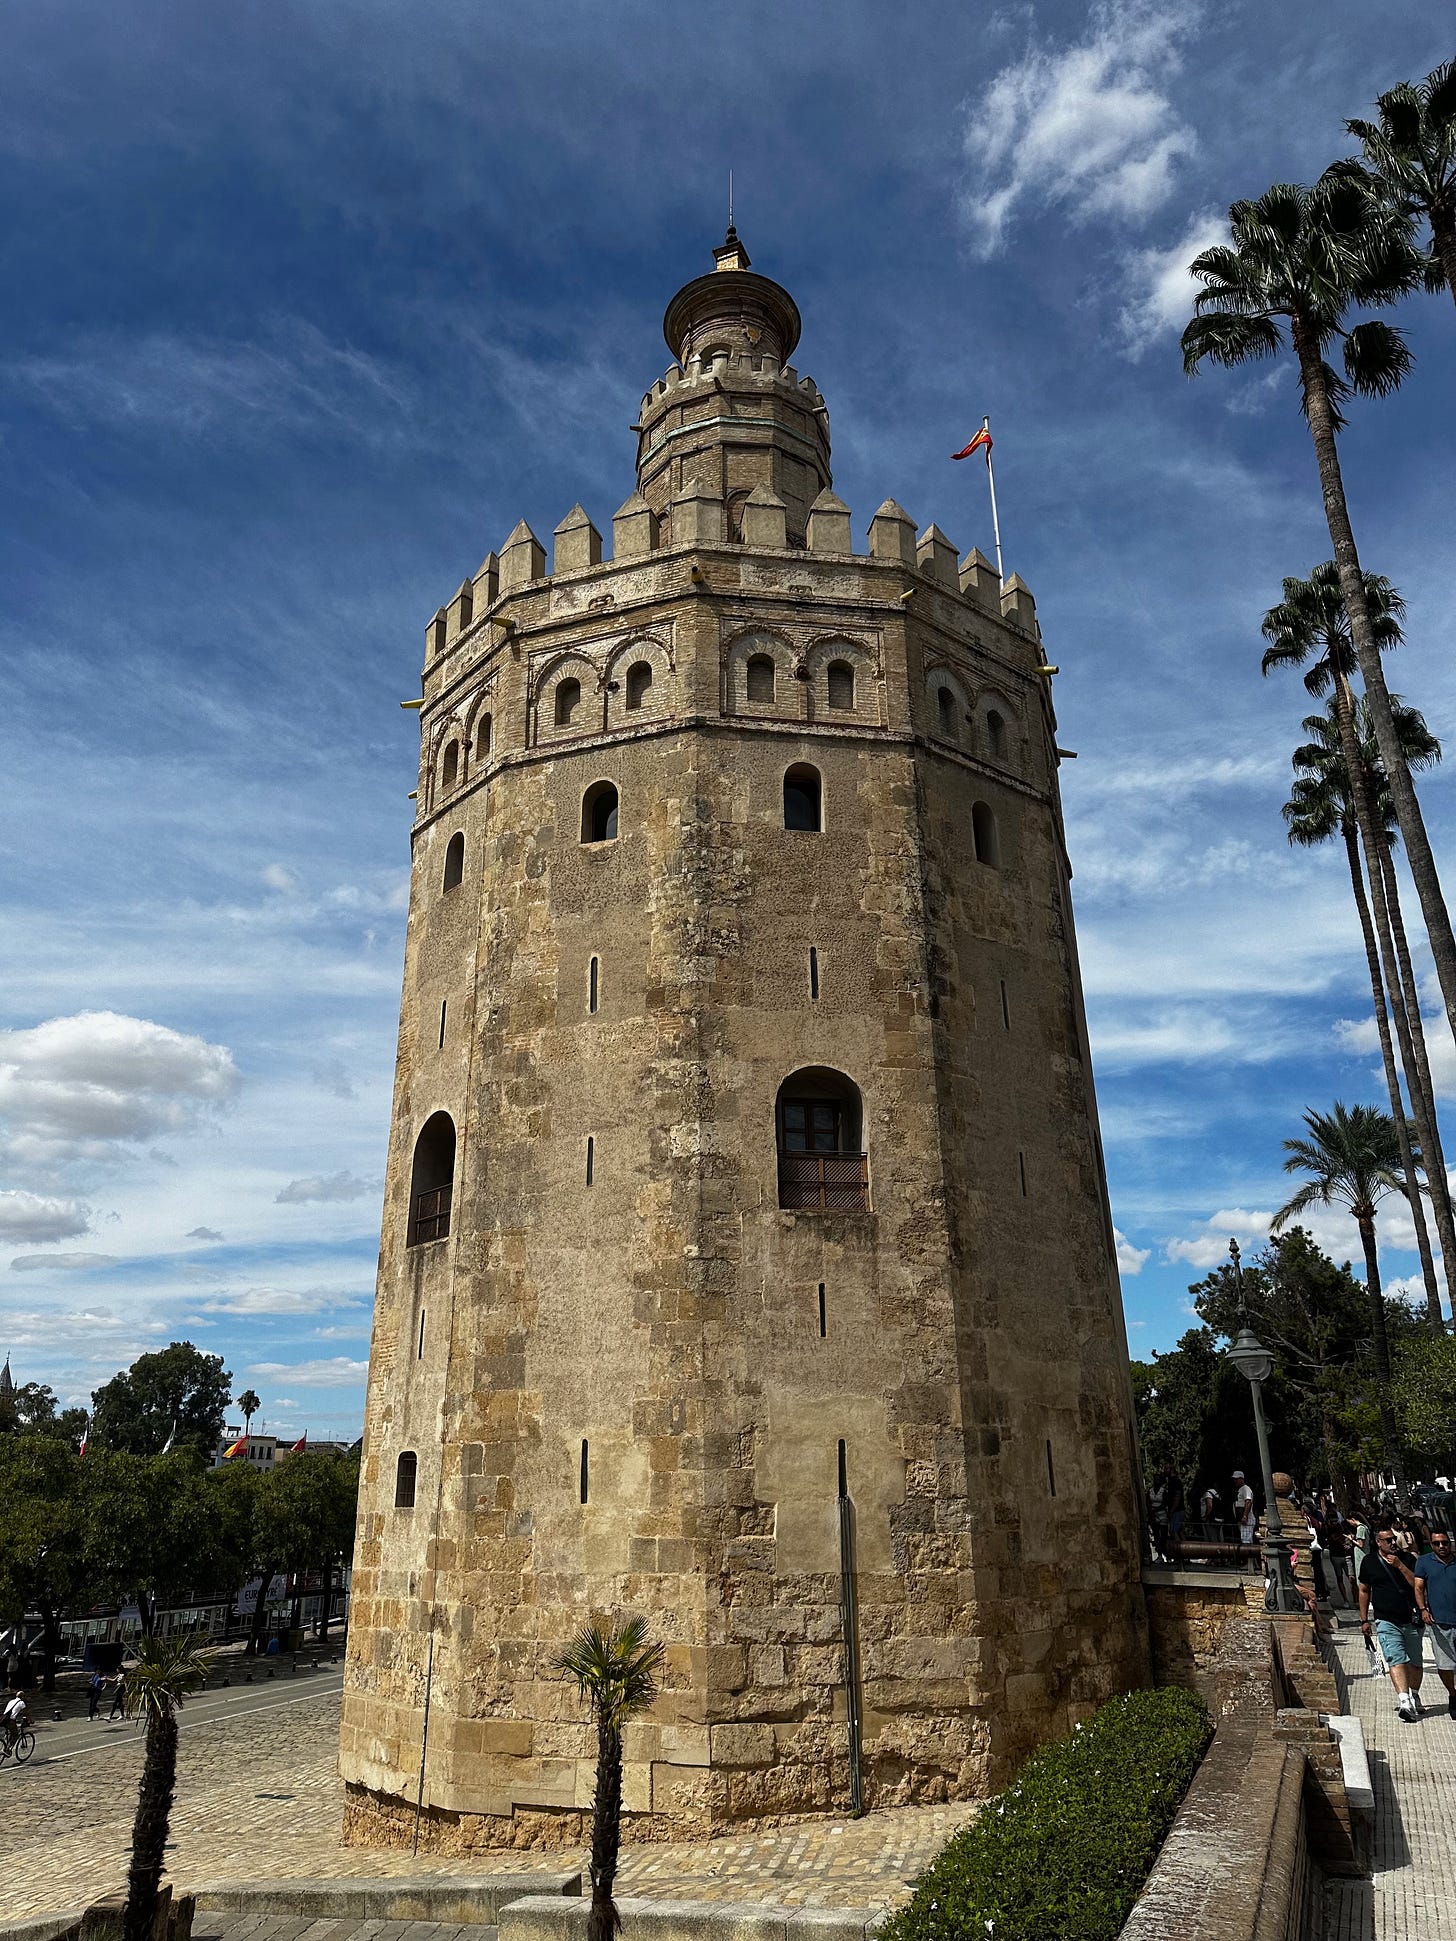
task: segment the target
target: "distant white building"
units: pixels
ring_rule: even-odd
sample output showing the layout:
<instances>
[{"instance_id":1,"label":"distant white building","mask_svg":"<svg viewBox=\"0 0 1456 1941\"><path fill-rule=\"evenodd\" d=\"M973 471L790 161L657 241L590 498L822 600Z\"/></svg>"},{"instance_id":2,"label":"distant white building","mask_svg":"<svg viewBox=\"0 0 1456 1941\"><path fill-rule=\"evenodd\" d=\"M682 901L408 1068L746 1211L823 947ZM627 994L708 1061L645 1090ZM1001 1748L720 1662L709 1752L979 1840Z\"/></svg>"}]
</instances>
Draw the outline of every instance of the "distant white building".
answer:
<instances>
[{"instance_id":1,"label":"distant white building","mask_svg":"<svg viewBox=\"0 0 1456 1941\"><path fill-rule=\"evenodd\" d=\"M240 1462L245 1460L260 1468L273 1468L278 1456L278 1438L264 1434L245 1434L241 1427L226 1427L219 1441L211 1467L217 1469L227 1460ZM227 1452L241 1441L246 1445L230 1458Z\"/></svg>"}]
</instances>

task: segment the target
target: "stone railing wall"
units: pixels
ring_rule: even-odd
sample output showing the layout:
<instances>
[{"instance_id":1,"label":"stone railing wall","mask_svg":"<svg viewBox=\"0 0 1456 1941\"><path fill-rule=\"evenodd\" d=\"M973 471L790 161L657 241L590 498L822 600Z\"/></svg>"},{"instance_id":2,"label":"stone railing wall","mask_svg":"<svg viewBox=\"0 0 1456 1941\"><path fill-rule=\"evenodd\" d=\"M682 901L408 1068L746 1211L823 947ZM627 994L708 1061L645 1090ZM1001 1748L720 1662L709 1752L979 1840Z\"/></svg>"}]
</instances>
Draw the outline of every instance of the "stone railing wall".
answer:
<instances>
[{"instance_id":1,"label":"stone railing wall","mask_svg":"<svg viewBox=\"0 0 1456 1941\"><path fill-rule=\"evenodd\" d=\"M1325 1876L1362 1873L1363 1830L1353 1822L1344 1782L1339 1740L1309 1701L1318 1694L1332 1712L1338 1704L1338 1687L1307 1620L1225 1615L1216 1652L1199 1676L1215 1718L1215 1737L1183 1802L1139 1903L1123 1929L1123 1941L1320 1941Z\"/></svg>"}]
</instances>

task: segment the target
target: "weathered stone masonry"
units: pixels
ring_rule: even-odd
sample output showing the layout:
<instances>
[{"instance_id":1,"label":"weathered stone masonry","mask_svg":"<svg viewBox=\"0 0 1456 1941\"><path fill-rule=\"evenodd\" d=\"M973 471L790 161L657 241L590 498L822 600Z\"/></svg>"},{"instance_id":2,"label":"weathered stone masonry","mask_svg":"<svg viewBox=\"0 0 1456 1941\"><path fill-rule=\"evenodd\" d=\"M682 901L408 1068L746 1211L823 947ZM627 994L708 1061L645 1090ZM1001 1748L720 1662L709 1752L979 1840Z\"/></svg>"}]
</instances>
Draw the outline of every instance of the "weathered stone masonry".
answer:
<instances>
[{"instance_id":1,"label":"weathered stone masonry","mask_svg":"<svg viewBox=\"0 0 1456 1941\"><path fill-rule=\"evenodd\" d=\"M716 270L682 290L667 313L673 368L642 402L637 490L614 519L612 558L580 507L557 528L553 564L523 524L429 626L405 984L370 1377L341 1759L355 1841L406 1839L413 1823L431 1633L435 1642L421 1842L443 1848L574 1837L590 1800L594 1745L573 1692L550 1672L550 1657L588 1611L643 1612L669 1647L667 1690L627 1745L626 1801L636 1833L705 1830L755 1816L843 1808L849 1784L840 1594L839 1462L853 1510L867 1802L971 1796L1000 1783L1027 1749L1146 1674L1124 1340L1076 966L1048 684L1031 595L885 502L855 554L849 512L832 494L824 400L789 366L799 314L729 238ZM428 1159L444 1113L456 1132L446 1235ZM828 1210L804 1206L821 1166L814 1153L779 1156L817 1112Z\"/></svg>"}]
</instances>

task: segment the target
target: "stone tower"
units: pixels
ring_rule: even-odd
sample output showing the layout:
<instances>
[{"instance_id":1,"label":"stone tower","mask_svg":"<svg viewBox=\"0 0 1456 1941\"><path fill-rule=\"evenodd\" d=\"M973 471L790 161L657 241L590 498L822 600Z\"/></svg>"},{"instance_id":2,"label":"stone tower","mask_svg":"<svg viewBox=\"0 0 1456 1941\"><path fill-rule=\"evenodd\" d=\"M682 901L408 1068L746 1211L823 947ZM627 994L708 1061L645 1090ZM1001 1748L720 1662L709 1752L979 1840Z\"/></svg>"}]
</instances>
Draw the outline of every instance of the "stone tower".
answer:
<instances>
[{"instance_id":1,"label":"stone tower","mask_svg":"<svg viewBox=\"0 0 1456 1941\"><path fill-rule=\"evenodd\" d=\"M833 494L824 399L790 364L800 315L730 234L715 267L672 299L664 326L674 361L640 406L636 490L613 519L611 557L580 506L555 528L553 561L522 522L427 628L406 969L369 1386L342 1742L352 1841L409 1838L423 1763L421 1844L442 1849L575 1838L592 1792L594 1738L551 1657L589 1612L642 1613L669 1648L665 1694L626 1742L626 1805L639 1830L696 1832L771 1813L978 1795L1003 1781L1028 1749L1146 1676L1126 1352L1075 953L1048 674L1030 592L885 500L856 552L850 510Z\"/></svg>"}]
</instances>

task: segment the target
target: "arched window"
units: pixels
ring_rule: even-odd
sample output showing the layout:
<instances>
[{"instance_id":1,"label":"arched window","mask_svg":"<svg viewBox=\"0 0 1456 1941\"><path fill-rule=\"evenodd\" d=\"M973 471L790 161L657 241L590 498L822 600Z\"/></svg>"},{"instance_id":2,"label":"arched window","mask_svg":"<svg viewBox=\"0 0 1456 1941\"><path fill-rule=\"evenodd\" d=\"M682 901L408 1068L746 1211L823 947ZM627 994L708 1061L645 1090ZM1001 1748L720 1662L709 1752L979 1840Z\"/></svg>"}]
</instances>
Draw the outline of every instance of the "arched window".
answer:
<instances>
[{"instance_id":1,"label":"arched window","mask_svg":"<svg viewBox=\"0 0 1456 1941\"><path fill-rule=\"evenodd\" d=\"M581 699L581 682L572 676L558 683L555 693L554 720L557 727L570 725L579 707Z\"/></svg>"},{"instance_id":2,"label":"arched window","mask_svg":"<svg viewBox=\"0 0 1456 1941\"><path fill-rule=\"evenodd\" d=\"M1006 746L1006 726L1004 718L996 709L990 709L985 716L989 749L992 755L998 758L1004 758Z\"/></svg>"},{"instance_id":3,"label":"arched window","mask_svg":"<svg viewBox=\"0 0 1456 1941\"><path fill-rule=\"evenodd\" d=\"M972 828L976 861L998 869L1002 866L997 820L993 810L984 801L976 801L972 808Z\"/></svg>"},{"instance_id":4,"label":"arched window","mask_svg":"<svg viewBox=\"0 0 1456 1941\"><path fill-rule=\"evenodd\" d=\"M748 659L746 666L746 696L750 703L772 703L775 698L775 667L772 657L756 653Z\"/></svg>"},{"instance_id":5,"label":"arched window","mask_svg":"<svg viewBox=\"0 0 1456 1941\"><path fill-rule=\"evenodd\" d=\"M461 883L463 875L463 864L465 839L462 832L457 832L450 838L446 851L442 887L444 891L452 890Z\"/></svg>"},{"instance_id":6,"label":"arched window","mask_svg":"<svg viewBox=\"0 0 1456 1941\"><path fill-rule=\"evenodd\" d=\"M846 661L831 662L827 671L828 703L831 710L853 710L855 703L855 679L853 667Z\"/></svg>"},{"instance_id":7,"label":"arched window","mask_svg":"<svg viewBox=\"0 0 1456 1941\"><path fill-rule=\"evenodd\" d=\"M626 679L626 708L630 711L640 711L646 703L653 680L653 670L650 663L643 661L634 664L628 671Z\"/></svg>"},{"instance_id":8,"label":"arched window","mask_svg":"<svg viewBox=\"0 0 1456 1941\"><path fill-rule=\"evenodd\" d=\"M451 789L456 785L459 774L460 749L458 742L452 740L445 749L442 766L442 787L447 790Z\"/></svg>"},{"instance_id":9,"label":"arched window","mask_svg":"<svg viewBox=\"0 0 1456 1941\"><path fill-rule=\"evenodd\" d=\"M779 1207L799 1211L862 1211L868 1208L867 1158L863 1149L863 1109L859 1090L844 1074L815 1066L793 1073L780 1087L776 1104Z\"/></svg>"},{"instance_id":10,"label":"arched window","mask_svg":"<svg viewBox=\"0 0 1456 1941\"><path fill-rule=\"evenodd\" d=\"M477 763L484 761L490 754L492 735L492 718L490 712L485 712L479 719L475 733L474 758Z\"/></svg>"},{"instance_id":11,"label":"arched window","mask_svg":"<svg viewBox=\"0 0 1456 1941\"><path fill-rule=\"evenodd\" d=\"M618 833L619 797L615 785L608 781L598 781L588 789L583 799L581 839L583 843L599 843L615 839Z\"/></svg>"},{"instance_id":12,"label":"arched window","mask_svg":"<svg viewBox=\"0 0 1456 1941\"><path fill-rule=\"evenodd\" d=\"M395 1508L414 1508L416 1497L417 1465L417 1452L405 1450L398 1454L396 1471Z\"/></svg>"},{"instance_id":13,"label":"arched window","mask_svg":"<svg viewBox=\"0 0 1456 1941\"><path fill-rule=\"evenodd\" d=\"M822 797L820 776L815 768L806 764L796 764L786 772L784 780L784 825L786 829L819 832L822 828Z\"/></svg>"},{"instance_id":14,"label":"arched window","mask_svg":"<svg viewBox=\"0 0 1456 1941\"><path fill-rule=\"evenodd\" d=\"M957 739L956 711L957 698L953 689L943 684L937 688L936 698L939 732L948 739Z\"/></svg>"},{"instance_id":15,"label":"arched window","mask_svg":"<svg viewBox=\"0 0 1456 1941\"><path fill-rule=\"evenodd\" d=\"M453 1122L447 1113L437 1112L427 1121L417 1139L412 1168L409 1226L407 1244L412 1246L442 1239L449 1234L456 1149L456 1135Z\"/></svg>"}]
</instances>

